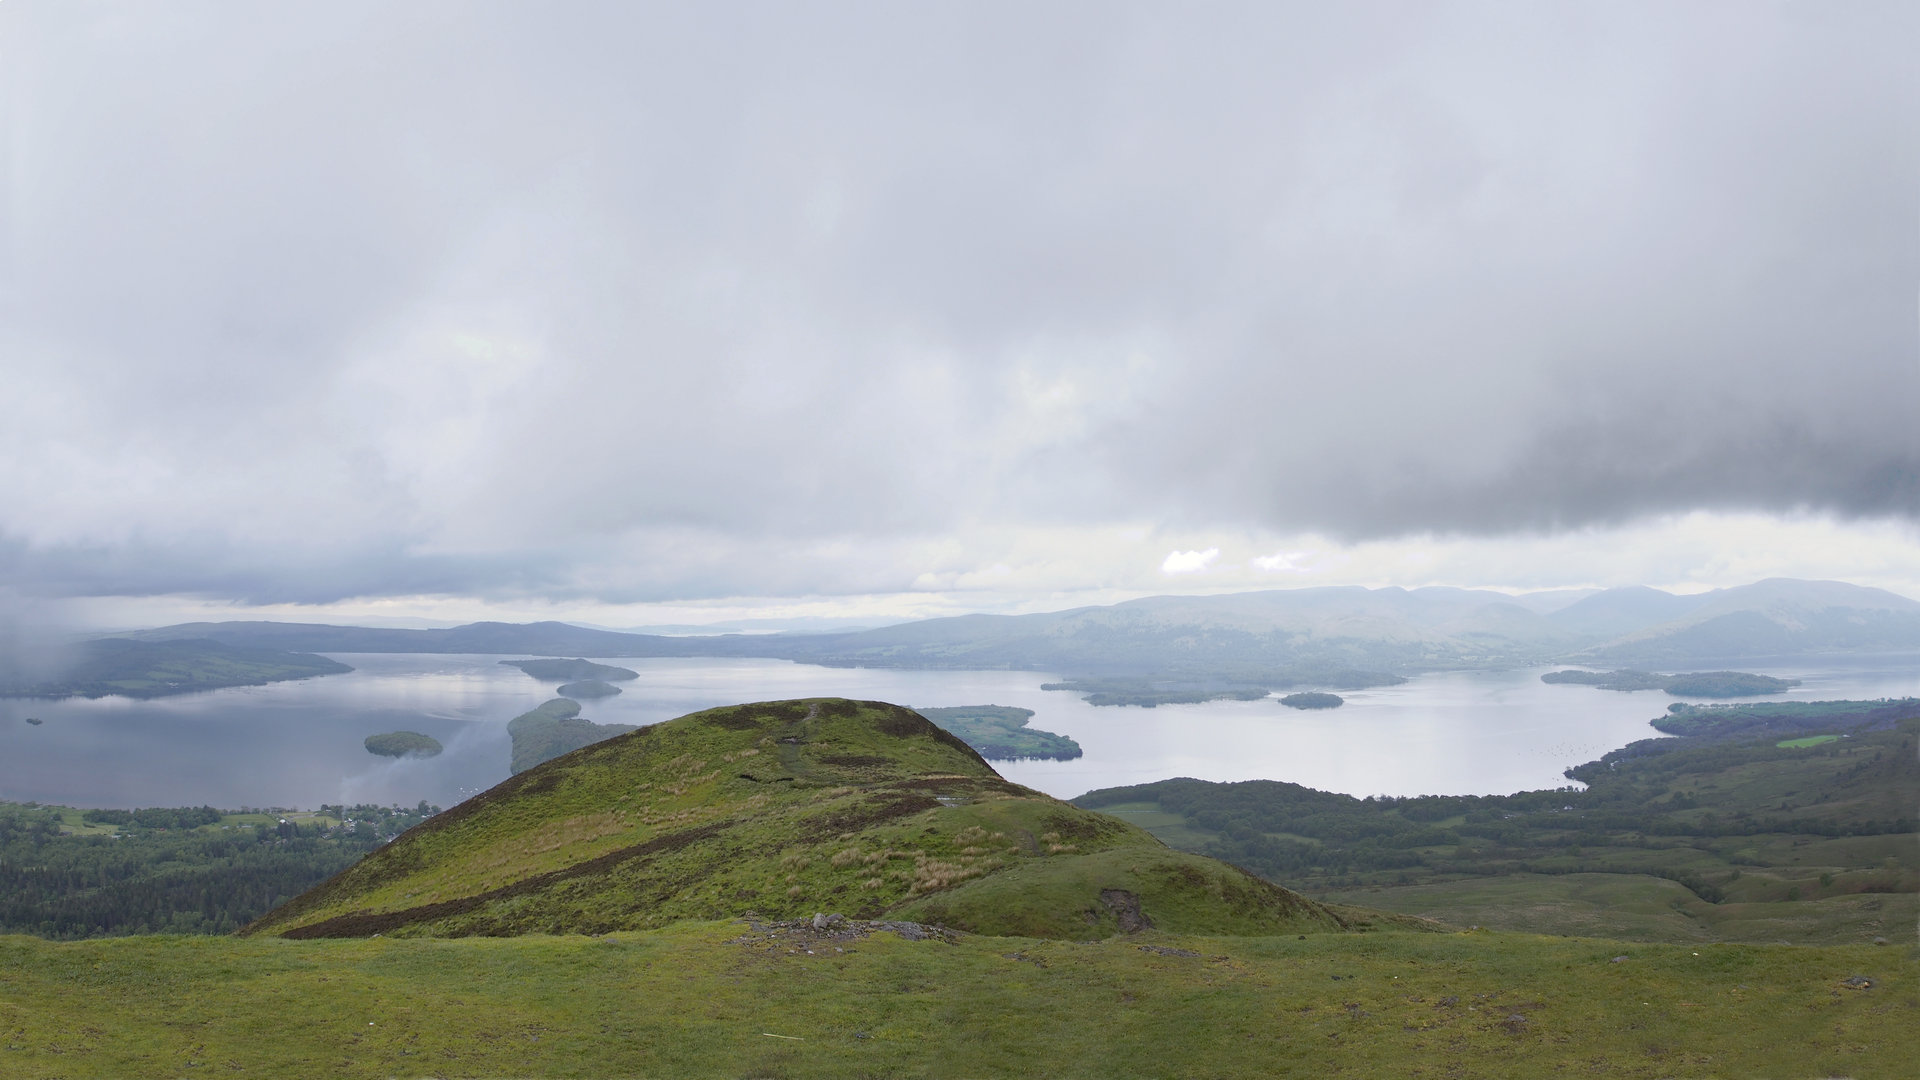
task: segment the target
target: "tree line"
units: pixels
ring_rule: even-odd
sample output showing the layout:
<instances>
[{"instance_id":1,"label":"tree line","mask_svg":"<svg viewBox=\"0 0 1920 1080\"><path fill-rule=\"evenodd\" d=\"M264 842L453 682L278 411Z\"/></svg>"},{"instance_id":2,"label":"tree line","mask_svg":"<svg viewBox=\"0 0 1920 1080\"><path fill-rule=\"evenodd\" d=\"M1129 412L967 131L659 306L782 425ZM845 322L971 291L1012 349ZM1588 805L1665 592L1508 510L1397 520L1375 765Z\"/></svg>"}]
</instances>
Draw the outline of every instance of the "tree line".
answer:
<instances>
[{"instance_id":1,"label":"tree line","mask_svg":"<svg viewBox=\"0 0 1920 1080\"><path fill-rule=\"evenodd\" d=\"M85 811L83 821L117 827L117 834L65 835L59 809L0 802L0 932L68 939L150 933L229 933L350 865L370 851L439 810L423 802L414 808L363 806L325 808L340 820L303 822L282 819L271 824L222 824L230 815L208 807Z\"/></svg>"}]
</instances>

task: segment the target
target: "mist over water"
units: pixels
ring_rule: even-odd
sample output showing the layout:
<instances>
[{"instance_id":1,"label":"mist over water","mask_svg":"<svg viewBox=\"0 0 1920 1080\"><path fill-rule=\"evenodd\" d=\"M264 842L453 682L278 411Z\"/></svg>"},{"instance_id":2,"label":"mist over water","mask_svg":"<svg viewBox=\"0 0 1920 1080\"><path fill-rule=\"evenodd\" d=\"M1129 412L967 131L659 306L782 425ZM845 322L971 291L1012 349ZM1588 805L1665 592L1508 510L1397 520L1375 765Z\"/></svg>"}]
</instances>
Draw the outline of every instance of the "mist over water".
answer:
<instances>
[{"instance_id":1,"label":"mist over water","mask_svg":"<svg viewBox=\"0 0 1920 1080\"><path fill-rule=\"evenodd\" d=\"M1350 794L1504 793L1566 785L1562 770L1655 732L1646 724L1675 700L1658 691L1623 693L1540 683L1541 668L1504 672L1448 672L1418 677L1401 686L1346 693L1347 705L1328 711L1295 711L1272 699L1139 708L1093 708L1071 694L1038 689L1056 676L1037 672L840 669L773 660L605 659L640 672L619 697L586 703L582 715L602 723L651 724L716 705L796 697L843 696L923 707L994 704L1034 709L1033 726L1076 738L1086 754L1074 762L993 762L1003 776L1057 796L1181 776L1223 781L1272 778ZM552 688L486 655L334 654L357 670L349 674L144 701L0 699L0 799L109 807L184 805L307 807L342 802L454 804L506 778L510 753L506 721L555 695ZM1785 700L1920 696L1920 667L1902 658L1813 665L1746 665L1745 669L1804 680ZM365 752L365 736L396 730L422 731L445 745L435 758L385 759Z\"/></svg>"}]
</instances>

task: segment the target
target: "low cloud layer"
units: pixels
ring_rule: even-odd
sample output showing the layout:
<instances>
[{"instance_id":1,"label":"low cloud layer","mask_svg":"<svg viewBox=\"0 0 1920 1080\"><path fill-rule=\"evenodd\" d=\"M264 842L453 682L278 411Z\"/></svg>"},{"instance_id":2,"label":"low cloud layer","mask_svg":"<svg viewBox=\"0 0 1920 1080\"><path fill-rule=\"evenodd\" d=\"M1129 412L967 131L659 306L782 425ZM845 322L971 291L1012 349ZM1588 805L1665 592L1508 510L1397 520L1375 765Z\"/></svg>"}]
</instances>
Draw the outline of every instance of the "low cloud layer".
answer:
<instances>
[{"instance_id":1,"label":"low cloud layer","mask_svg":"<svg viewBox=\"0 0 1920 1080\"><path fill-rule=\"evenodd\" d=\"M1 583L37 595L195 594L274 604L413 594L644 600L880 593L992 579L1009 553L1143 522L1203 552L1213 531L1354 545L1425 533L1498 539L1618 526L1690 511L1906 520L1920 516L1920 313L1920 103L1909 57L1920 19L1912 5L1262 5L1175 12L1163 5L516 6L0 7L6 186L0 209Z\"/></svg>"}]
</instances>

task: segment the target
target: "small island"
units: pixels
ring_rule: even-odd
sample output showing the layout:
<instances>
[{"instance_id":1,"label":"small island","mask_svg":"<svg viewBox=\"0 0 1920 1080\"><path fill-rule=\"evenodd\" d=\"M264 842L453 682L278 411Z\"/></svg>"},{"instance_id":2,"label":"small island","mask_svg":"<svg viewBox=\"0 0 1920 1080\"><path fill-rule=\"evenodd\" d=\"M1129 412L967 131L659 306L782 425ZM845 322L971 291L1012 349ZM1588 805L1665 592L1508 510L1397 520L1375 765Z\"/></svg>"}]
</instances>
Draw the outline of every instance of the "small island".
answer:
<instances>
[{"instance_id":1,"label":"small island","mask_svg":"<svg viewBox=\"0 0 1920 1080\"><path fill-rule=\"evenodd\" d=\"M562 696L578 699L596 699L614 696L622 693L621 688L597 679L591 679L566 683L559 686L556 692Z\"/></svg>"},{"instance_id":2,"label":"small island","mask_svg":"<svg viewBox=\"0 0 1920 1080\"><path fill-rule=\"evenodd\" d=\"M43 720L36 717L26 717L25 721L28 725L39 726L43 724Z\"/></svg>"},{"instance_id":3,"label":"small island","mask_svg":"<svg viewBox=\"0 0 1920 1080\"><path fill-rule=\"evenodd\" d=\"M439 755L443 750L442 744L432 737L421 733L408 731L399 731L369 736L363 741L367 752L380 756L396 758L411 756L425 758Z\"/></svg>"},{"instance_id":4,"label":"small island","mask_svg":"<svg viewBox=\"0 0 1920 1080\"><path fill-rule=\"evenodd\" d=\"M1297 692L1278 699L1281 705L1296 709L1328 709L1340 707L1344 704L1344 699L1338 695L1324 692Z\"/></svg>"},{"instance_id":5,"label":"small island","mask_svg":"<svg viewBox=\"0 0 1920 1080\"><path fill-rule=\"evenodd\" d=\"M624 681L638 678L638 672L625 668L597 663L582 659L537 658L525 660L501 660L500 664L518 668L535 679L544 682L565 683L585 680Z\"/></svg>"},{"instance_id":6,"label":"small island","mask_svg":"<svg viewBox=\"0 0 1920 1080\"><path fill-rule=\"evenodd\" d=\"M635 725L594 723L579 716L581 707L577 702L564 698L555 698L509 722L508 730L512 743L511 772L518 773L561 755L618 735L637 730Z\"/></svg>"},{"instance_id":7,"label":"small island","mask_svg":"<svg viewBox=\"0 0 1920 1080\"><path fill-rule=\"evenodd\" d=\"M1041 690L1080 693L1088 704L1096 706L1134 706L1152 708L1162 705L1201 703L1216 700L1257 700L1268 696L1269 690L1262 686L1200 684L1155 681L1139 679L1088 677L1041 684Z\"/></svg>"},{"instance_id":8,"label":"small island","mask_svg":"<svg viewBox=\"0 0 1920 1080\"><path fill-rule=\"evenodd\" d=\"M1151 708L1163 705L1197 704L1219 700L1254 701L1297 686L1323 686L1346 691L1405 684L1407 678L1386 672L1339 667L1325 664L1299 664L1291 666L1208 672L1171 671L1160 674L1102 675L1079 675L1041 685L1042 690L1080 693L1088 704L1096 706L1131 706Z\"/></svg>"},{"instance_id":9,"label":"small island","mask_svg":"<svg viewBox=\"0 0 1920 1080\"><path fill-rule=\"evenodd\" d=\"M1599 672L1576 670L1564 670L1541 675L1541 681L1551 684L1577 684L1618 691L1662 690L1672 696L1721 697L1755 696L1782 693L1799 684L1798 679L1781 679L1757 674L1727 671L1686 673L1670 675L1634 670Z\"/></svg>"},{"instance_id":10,"label":"small island","mask_svg":"<svg viewBox=\"0 0 1920 1080\"><path fill-rule=\"evenodd\" d=\"M1082 756L1082 748L1072 738L1027 727L1027 723L1035 714L1033 710L995 705L917 709L919 713L939 727L959 738L983 757L994 760L1043 759L1053 760L1072 760Z\"/></svg>"}]
</instances>

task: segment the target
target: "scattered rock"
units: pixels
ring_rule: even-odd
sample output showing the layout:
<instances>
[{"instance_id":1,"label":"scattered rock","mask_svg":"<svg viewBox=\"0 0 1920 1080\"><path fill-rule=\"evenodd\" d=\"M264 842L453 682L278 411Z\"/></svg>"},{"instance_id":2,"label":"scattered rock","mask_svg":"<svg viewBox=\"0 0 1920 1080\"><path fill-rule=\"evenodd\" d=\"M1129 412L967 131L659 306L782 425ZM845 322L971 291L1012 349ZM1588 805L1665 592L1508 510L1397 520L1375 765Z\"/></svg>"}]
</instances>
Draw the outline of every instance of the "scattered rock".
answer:
<instances>
[{"instance_id":1,"label":"scattered rock","mask_svg":"<svg viewBox=\"0 0 1920 1080\"><path fill-rule=\"evenodd\" d=\"M1872 979L1859 975L1853 975L1839 981L1841 985L1853 989L1864 990L1869 989L1875 984Z\"/></svg>"},{"instance_id":2,"label":"scattered rock","mask_svg":"<svg viewBox=\"0 0 1920 1080\"><path fill-rule=\"evenodd\" d=\"M1618 964L1626 961L1630 958L1625 955L1620 955L1613 958L1608 962Z\"/></svg>"},{"instance_id":3,"label":"scattered rock","mask_svg":"<svg viewBox=\"0 0 1920 1080\"><path fill-rule=\"evenodd\" d=\"M1114 889L1103 889L1100 894L1100 900L1115 916L1121 932L1129 934L1153 928L1155 924L1143 913L1138 895L1128 890Z\"/></svg>"},{"instance_id":4,"label":"scattered rock","mask_svg":"<svg viewBox=\"0 0 1920 1080\"><path fill-rule=\"evenodd\" d=\"M1166 946L1142 945L1137 947L1142 951L1153 953L1164 956L1187 958L1198 958L1201 954L1194 951Z\"/></svg>"},{"instance_id":5,"label":"scattered rock","mask_svg":"<svg viewBox=\"0 0 1920 1080\"><path fill-rule=\"evenodd\" d=\"M814 947L819 946L823 953L828 945L840 952L839 944L861 940L876 932L886 931L910 941L936 940L950 943L958 939L958 933L946 928L905 921L873 920L851 920L842 915L821 913L807 919L766 922L753 915L744 920L750 928L749 933L733 940L733 944L765 946L769 952L786 952L792 955L813 954Z\"/></svg>"},{"instance_id":6,"label":"scattered rock","mask_svg":"<svg viewBox=\"0 0 1920 1080\"><path fill-rule=\"evenodd\" d=\"M1529 1022L1527 1017L1519 1013L1511 1014L1502 1021L1502 1025L1510 1034L1519 1034L1525 1030Z\"/></svg>"},{"instance_id":7,"label":"scattered rock","mask_svg":"<svg viewBox=\"0 0 1920 1080\"><path fill-rule=\"evenodd\" d=\"M1879 946L1885 946L1889 944L1888 940L1883 937L1877 936L1872 939L1872 944Z\"/></svg>"}]
</instances>

